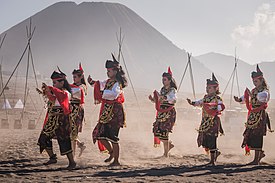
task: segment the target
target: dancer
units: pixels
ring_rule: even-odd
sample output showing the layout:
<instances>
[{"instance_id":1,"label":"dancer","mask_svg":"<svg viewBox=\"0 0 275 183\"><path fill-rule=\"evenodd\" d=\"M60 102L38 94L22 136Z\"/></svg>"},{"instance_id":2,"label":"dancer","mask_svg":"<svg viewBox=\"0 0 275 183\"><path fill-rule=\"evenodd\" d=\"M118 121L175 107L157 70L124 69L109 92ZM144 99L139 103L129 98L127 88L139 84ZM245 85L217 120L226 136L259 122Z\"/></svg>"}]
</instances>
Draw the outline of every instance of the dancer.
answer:
<instances>
[{"instance_id":1,"label":"dancer","mask_svg":"<svg viewBox=\"0 0 275 183\"><path fill-rule=\"evenodd\" d=\"M78 134L83 131L82 130L84 118L84 98L87 93L87 89L85 80L84 76L84 72L82 67L80 63L78 69L74 69L72 73L74 83L70 85L71 87L72 95L70 103L71 103L71 107L72 111L70 117L72 118L70 119L71 125L71 134L72 146L74 155L75 155L76 147L77 145L80 150L79 154L79 158L80 157L86 147L83 142L80 142Z\"/></svg>"},{"instance_id":2,"label":"dancer","mask_svg":"<svg viewBox=\"0 0 275 183\"><path fill-rule=\"evenodd\" d=\"M66 78L66 75L62 72L58 72L54 71L51 76L53 82L53 86L47 86L44 82L42 85L42 91L38 89L36 90L45 96L44 97L48 99L48 109L43 128L41 132L40 136L38 140L38 144L40 147L40 154L45 150L49 156L49 160L43 165L48 165L52 164L57 163L57 158L53 151L52 140L53 138L57 138L61 154L62 155L66 155L69 161L68 169L72 169L76 167L76 163L75 163L72 151L71 144L70 133L69 114L70 116L69 102L71 93L71 89L69 84Z\"/></svg>"},{"instance_id":3,"label":"dancer","mask_svg":"<svg viewBox=\"0 0 275 183\"><path fill-rule=\"evenodd\" d=\"M197 139L198 147L202 146L208 154L210 150L210 160L209 165L215 166L215 162L217 159L217 157L222 153L218 150L217 145L217 138L219 134L219 133L224 134L224 132L221 123L220 117L219 117L221 113L225 108L225 107L221 98L219 95L220 94L219 89L219 85L218 81L215 76L213 72L212 75L212 79L207 79L206 94L203 99L195 101L191 101L190 99L187 99L187 101L190 105L197 106L201 106L202 108L202 119L198 132L198 137Z\"/></svg>"},{"instance_id":4,"label":"dancer","mask_svg":"<svg viewBox=\"0 0 275 183\"><path fill-rule=\"evenodd\" d=\"M112 55L113 60L107 60L105 65L107 72L108 79L102 82L100 81L94 81L89 75L88 79L88 83L94 86L94 96L95 104L101 104L99 119L97 124L94 129L92 134L94 143L98 140L98 144L101 151L107 150L109 154L109 158L106 159L105 162L111 162L114 158L114 161L109 165L116 166L120 165L119 158L119 130L125 126L125 114L123 105L124 101L123 88L127 87L127 80L124 72L122 68L116 58Z\"/></svg>"},{"instance_id":5,"label":"dancer","mask_svg":"<svg viewBox=\"0 0 275 183\"><path fill-rule=\"evenodd\" d=\"M250 154L250 149L255 151L255 155L253 161L248 164L251 165L257 165L260 163L261 159L265 157L264 151L262 150L263 146L263 138L266 134L267 128L268 127L270 132L272 132L269 118L268 114L266 110L268 106L267 104L270 98L270 93L266 81L263 76L264 75L257 64L256 73L254 70L251 75L253 83L256 87L250 91L247 87L243 96L239 98L234 95L235 102L245 103L248 110L248 116L246 124L246 128L243 134L244 137L243 142L241 147L246 149L246 155Z\"/></svg>"},{"instance_id":6,"label":"dancer","mask_svg":"<svg viewBox=\"0 0 275 183\"><path fill-rule=\"evenodd\" d=\"M162 75L162 80L163 86L159 92L158 93L155 89L153 96L149 94L149 100L151 100L154 104L155 102L155 107L157 111L156 118L155 122L153 124L154 142L154 146L156 147L160 145L160 141L163 142L164 148L164 157L168 157L169 152L174 146L170 140L169 139L169 133L172 133L172 130L176 120L176 111L174 107L175 104L177 99L176 95L177 91L177 86L172 74L170 67L169 66L168 71L169 72L164 72Z\"/></svg>"}]
</instances>

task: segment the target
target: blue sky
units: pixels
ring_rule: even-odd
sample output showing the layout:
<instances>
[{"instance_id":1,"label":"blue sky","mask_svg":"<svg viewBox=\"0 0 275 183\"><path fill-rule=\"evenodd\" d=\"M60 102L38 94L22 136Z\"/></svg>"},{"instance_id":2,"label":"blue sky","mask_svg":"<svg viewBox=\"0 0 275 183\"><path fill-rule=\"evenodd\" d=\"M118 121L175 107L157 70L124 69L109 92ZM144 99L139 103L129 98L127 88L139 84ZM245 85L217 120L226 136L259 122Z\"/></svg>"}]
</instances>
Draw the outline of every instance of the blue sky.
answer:
<instances>
[{"instance_id":1,"label":"blue sky","mask_svg":"<svg viewBox=\"0 0 275 183\"><path fill-rule=\"evenodd\" d=\"M133 10L179 47L193 53L193 55L198 55L210 52L217 52L230 55L234 55L234 50L237 46L237 51L240 58L250 63L257 63L263 61L275 61L275 0L217 0L124 0L109 0L106 2L116 2L124 4ZM32 15L52 4L60 1L56 0L0 0L0 33L6 30ZM80 0L73 0L77 3L84 2Z\"/></svg>"}]
</instances>

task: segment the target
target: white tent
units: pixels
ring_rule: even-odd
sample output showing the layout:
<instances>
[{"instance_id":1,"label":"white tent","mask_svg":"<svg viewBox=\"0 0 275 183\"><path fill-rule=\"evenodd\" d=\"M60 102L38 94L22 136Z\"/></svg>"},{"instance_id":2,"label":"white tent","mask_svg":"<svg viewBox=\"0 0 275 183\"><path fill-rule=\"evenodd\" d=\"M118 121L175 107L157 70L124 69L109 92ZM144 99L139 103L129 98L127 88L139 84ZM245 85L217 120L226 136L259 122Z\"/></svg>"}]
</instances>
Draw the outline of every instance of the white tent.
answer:
<instances>
[{"instance_id":1,"label":"white tent","mask_svg":"<svg viewBox=\"0 0 275 183\"><path fill-rule=\"evenodd\" d=\"M15 105L14 108L17 109L23 109L24 107L23 103L20 98Z\"/></svg>"},{"instance_id":2,"label":"white tent","mask_svg":"<svg viewBox=\"0 0 275 183\"><path fill-rule=\"evenodd\" d=\"M11 106L8 100L9 99L5 99L5 101L3 105L2 109L11 109Z\"/></svg>"}]
</instances>

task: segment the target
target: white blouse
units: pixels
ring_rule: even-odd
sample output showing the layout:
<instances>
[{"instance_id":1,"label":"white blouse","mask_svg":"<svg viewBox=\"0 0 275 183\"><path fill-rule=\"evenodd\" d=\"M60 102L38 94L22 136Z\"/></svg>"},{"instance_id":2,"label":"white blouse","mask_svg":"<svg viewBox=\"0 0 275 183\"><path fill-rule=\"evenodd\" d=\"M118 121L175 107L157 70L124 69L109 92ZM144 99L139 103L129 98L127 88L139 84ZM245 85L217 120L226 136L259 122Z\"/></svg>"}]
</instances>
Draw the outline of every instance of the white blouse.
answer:
<instances>
[{"instance_id":1,"label":"white blouse","mask_svg":"<svg viewBox=\"0 0 275 183\"><path fill-rule=\"evenodd\" d=\"M76 99L81 100L81 88L77 87L78 88L71 88L72 94L72 98Z\"/></svg>"},{"instance_id":2,"label":"white blouse","mask_svg":"<svg viewBox=\"0 0 275 183\"><path fill-rule=\"evenodd\" d=\"M171 91L166 95L168 103L173 104L175 104L177 99L176 92L177 92L176 89L171 89L173 90L169 90Z\"/></svg>"},{"instance_id":3,"label":"white blouse","mask_svg":"<svg viewBox=\"0 0 275 183\"><path fill-rule=\"evenodd\" d=\"M114 84L111 90L104 89L107 82L107 80L101 82L100 80L100 90L104 92L103 93L102 98L108 100L113 100L117 99L119 95L123 92L120 87L120 84L117 82Z\"/></svg>"}]
</instances>

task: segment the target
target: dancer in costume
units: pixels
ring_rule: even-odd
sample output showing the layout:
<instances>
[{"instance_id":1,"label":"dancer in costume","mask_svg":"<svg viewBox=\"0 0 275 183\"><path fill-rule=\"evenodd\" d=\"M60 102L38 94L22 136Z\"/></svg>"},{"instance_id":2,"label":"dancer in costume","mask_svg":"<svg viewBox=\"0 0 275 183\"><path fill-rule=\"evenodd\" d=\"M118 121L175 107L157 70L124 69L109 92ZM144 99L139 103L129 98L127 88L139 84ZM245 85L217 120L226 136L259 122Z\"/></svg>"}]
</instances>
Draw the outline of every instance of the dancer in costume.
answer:
<instances>
[{"instance_id":1,"label":"dancer in costume","mask_svg":"<svg viewBox=\"0 0 275 183\"><path fill-rule=\"evenodd\" d=\"M73 77L74 83L70 85L71 87L72 95L70 103L71 103L71 107L72 111L70 116L71 128L71 134L72 146L74 154L75 156L76 146L80 149L79 156L80 157L86 147L83 142L80 142L78 134L83 131L82 130L84 118L84 99L87 92L86 82L85 81L83 68L82 67L80 63L78 69L74 69L72 73Z\"/></svg>"},{"instance_id":2,"label":"dancer in costume","mask_svg":"<svg viewBox=\"0 0 275 183\"><path fill-rule=\"evenodd\" d=\"M38 140L38 144L40 147L40 154L45 150L49 156L49 160L43 165L48 165L52 164L57 163L57 158L53 151L52 140L54 138L56 138L58 142L61 154L62 155L66 155L69 161L68 169L72 169L76 167L76 163L75 163L71 147L70 130L69 116L71 111L70 110L69 104L71 93L71 89L69 84L66 78L66 75L62 72L58 72L54 71L51 76L53 82L53 86L47 86L44 82L42 85L42 90L37 89L48 101L48 110L40 136Z\"/></svg>"},{"instance_id":3,"label":"dancer in costume","mask_svg":"<svg viewBox=\"0 0 275 183\"><path fill-rule=\"evenodd\" d=\"M177 99L176 95L177 91L177 86L172 74L170 67L169 66L168 71L169 72L164 72L162 75L162 80L163 86L160 91L161 92L154 91L153 96L149 94L149 100L151 100L154 104L155 102L155 107L157 112L155 121L153 124L154 142L154 146L156 147L160 145L160 142L163 142L164 148L164 157L168 157L169 152L174 146L170 140L169 139L169 133L172 133L172 130L176 120L176 111L174 107L175 104Z\"/></svg>"},{"instance_id":4,"label":"dancer in costume","mask_svg":"<svg viewBox=\"0 0 275 183\"><path fill-rule=\"evenodd\" d=\"M207 79L206 93L207 93L204 97L204 98L196 101L192 101L188 98L187 100L190 105L197 106L201 106L202 108L202 119L198 132L198 137L197 139L198 147L202 146L205 150L208 154L210 150L210 160L209 165L213 165L214 166L218 156L221 154L217 147L217 138L219 134L224 134L224 132L221 123L220 117L221 113L225 108L222 99L219 95L220 94L219 89L219 84L213 72L212 77L212 79Z\"/></svg>"},{"instance_id":5,"label":"dancer in costume","mask_svg":"<svg viewBox=\"0 0 275 183\"><path fill-rule=\"evenodd\" d=\"M265 157L264 151L262 150L263 146L263 138L266 134L267 128L268 127L270 132L274 132L271 129L270 119L266 110L268 106L268 102L270 98L269 90L266 82L263 76L264 75L257 64L256 73L254 70L251 75L253 83L256 87L250 91L247 87L243 96L239 98L234 96L235 101L242 103L245 103L248 110L248 116L246 124L246 128L243 134L244 137L242 145L242 148L245 148L246 155L250 155L250 150L254 150L255 152L254 160L248 164L254 165L258 165L263 157Z\"/></svg>"},{"instance_id":6,"label":"dancer in costume","mask_svg":"<svg viewBox=\"0 0 275 183\"><path fill-rule=\"evenodd\" d=\"M127 85L127 80L124 72L122 68L116 58L112 55L113 60L107 60L105 65L107 72L108 79L104 81L94 81L89 75L88 81L94 88L94 99L95 104L101 104L100 112L98 122L93 131L92 135L94 144L97 140L100 151L105 151L107 150L109 154L109 158L106 159L105 162L111 162L114 158L114 161L109 165L116 166L120 165L119 160L119 130L125 126L125 114L123 105L124 101L124 97L123 90Z\"/></svg>"}]
</instances>

